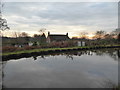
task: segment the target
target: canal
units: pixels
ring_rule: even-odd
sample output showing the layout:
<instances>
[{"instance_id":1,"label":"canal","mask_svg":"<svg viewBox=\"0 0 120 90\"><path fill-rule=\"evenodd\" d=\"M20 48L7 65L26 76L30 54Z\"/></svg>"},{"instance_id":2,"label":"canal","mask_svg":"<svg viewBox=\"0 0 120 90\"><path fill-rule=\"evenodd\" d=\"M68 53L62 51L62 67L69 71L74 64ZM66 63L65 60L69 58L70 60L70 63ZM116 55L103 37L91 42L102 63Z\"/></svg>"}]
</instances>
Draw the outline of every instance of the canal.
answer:
<instances>
[{"instance_id":1,"label":"canal","mask_svg":"<svg viewBox=\"0 0 120 90\"><path fill-rule=\"evenodd\" d=\"M59 51L59 53L47 55L35 56L28 58L14 59L2 62L2 69L3 79L2 84L4 88L102 88L100 87L105 88L113 87L113 85L118 85L118 62L120 59L120 50L115 48L116 49L105 49L95 50L77 51L73 51L61 53Z\"/></svg>"}]
</instances>

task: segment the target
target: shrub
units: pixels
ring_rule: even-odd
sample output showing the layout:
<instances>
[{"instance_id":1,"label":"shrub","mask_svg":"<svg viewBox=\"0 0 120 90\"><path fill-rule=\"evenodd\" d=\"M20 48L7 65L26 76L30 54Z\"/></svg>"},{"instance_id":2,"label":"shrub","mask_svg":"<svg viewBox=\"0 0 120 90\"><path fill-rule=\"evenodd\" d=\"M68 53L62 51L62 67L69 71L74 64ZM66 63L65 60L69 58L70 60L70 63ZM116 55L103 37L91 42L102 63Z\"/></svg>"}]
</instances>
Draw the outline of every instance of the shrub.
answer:
<instances>
[{"instance_id":1,"label":"shrub","mask_svg":"<svg viewBox=\"0 0 120 90\"><path fill-rule=\"evenodd\" d=\"M2 47L2 51L3 53L6 52L11 52L16 51L18 47L8 46L4 46L6 47Z\"/></svg>"},{"instance_id":2,"label":"shrub","mask_svg":"<svg viewBox=\"0 0 120 90\"><path fill-rule=\"evenodd\" d=\"M26 46L19 48L21 47L8 46L4 46L6 47L2 47L2 52L4 52L2 53L7 52L20 51L24 50L28 50L40 48L42 47L38 46Z\"/></svg>"},{"instance_id":3,"label":"shrub","mask_svg":"<svg viewBox=\"0 0 120 90\"><path fill-rule=\"evenodd\" d=\"M2 52L4 52L2 53L7 52L19 51L26 50L36 49L43 48L60 48L71 47L76 46L76 42L74 41L62 41L60 42L52 42L48 44L46 44L39 46L29 46L27 45L23 47L19 47L9 46L2 47Z\"/></svg>"},{"instance_id":4,"label":"shrub","mask_svg":"<svg viewBox=\"0 0 120 90\"><path fill-rule=\"evenodd\" d=\"M29 46L27 45L23 47L25 49L23 50L28 50L41 48L40 46Z\"/></svg>"},{"instance_id":5,"label":"shrub","mask_svg":"<svg viewBox=\"0 0 120 90\"><path fill-rule=\"evenodd\" d=\"M74 41L62 41L60 42L51 42L51 43L47 45L47 47L52 48L62 48L69 47L76 46L76 42Z\"/></svg>"},{"instance_id":6,"label":"shrub","mask_svg":"<svg viewBox=\"0 0 120 90\"><path fill-rule=\"evenodd\" d=\"M33 46L37 46L37 42L35 42L34 41Z\"/></svg>"}]
</instances>

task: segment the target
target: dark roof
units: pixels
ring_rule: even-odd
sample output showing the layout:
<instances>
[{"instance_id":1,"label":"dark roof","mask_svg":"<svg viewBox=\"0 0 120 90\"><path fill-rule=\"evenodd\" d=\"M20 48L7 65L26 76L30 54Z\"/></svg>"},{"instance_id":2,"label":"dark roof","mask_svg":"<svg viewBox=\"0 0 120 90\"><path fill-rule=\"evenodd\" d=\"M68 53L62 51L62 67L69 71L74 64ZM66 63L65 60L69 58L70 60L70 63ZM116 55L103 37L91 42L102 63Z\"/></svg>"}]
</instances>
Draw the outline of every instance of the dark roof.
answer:
<instances>
[{"instance_id":1,"label":"dark roof","mask_svg":"<svg viewBox=\"0 0 120 90\"><path fill-rule=\"evenodd\" d=\"M43 33L41 36L41 37L46 38L45 34Z\"/></svg>"},{"instance_id":2,"label":"dark roof","mask_svg":"<svg viewBox=\"0 0 120 90\"><path fill-rule=\"evenodd\" d=\"M34 37L31 37L29 40L32 42L42 42L46 41L46 38L44 32L42 35Z\"/></svg>"},{"instance_id":3,"label":"dark roof","mask_svg":"<svg viewBox=\"0 0 120 90\"><path fill-rule=\"evenodd\" d=\"M69 40L69 39L68 35L55 34L51 34L47 36L49 37L51 41L60 41Z\"/></svg>"}]
</instances>

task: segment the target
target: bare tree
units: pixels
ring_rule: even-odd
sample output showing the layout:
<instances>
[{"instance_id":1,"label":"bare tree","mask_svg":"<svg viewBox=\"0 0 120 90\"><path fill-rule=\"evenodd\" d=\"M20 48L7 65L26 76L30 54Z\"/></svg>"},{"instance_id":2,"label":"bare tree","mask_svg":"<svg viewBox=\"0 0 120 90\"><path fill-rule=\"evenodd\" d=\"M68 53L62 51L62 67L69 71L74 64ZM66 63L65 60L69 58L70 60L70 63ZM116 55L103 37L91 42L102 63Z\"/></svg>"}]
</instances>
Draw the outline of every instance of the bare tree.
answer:
<instances>
[{"instance_id":1,"label":"bare tree","mask_svg":"<svg viewBox=\"0 0 120 90\"><path fill-rule=\"evenodd\" d=\"M13 32L13 37L15 37L15 44L19 44L20 43L20 39L19 38L21 33L19 32Z\"/></svg>"},{"instance_id":2,"label":"bare tree","mask_svg":"<svg viewBox=\"0 0 120 90\"><path fill-rule=\"evenodd\" d=\"M105 34L104 37L104 39L109 40L113 38L114 37L110 34Z\"/></svg>"},{"instance_id":3,"label":"bare tree","mask_svg":"<svg viewBox=\"0 0 120 90\"><path fill-rule=\"evenodd\" d=\"M36 34L34 34L33 37L40 37L40 35Z\"/></svg>"},{"instance_id":4,"label":"bare tree","mask_svg":"<svg viewBox=\"0 0 120 90\"><path fill-rule=\"evenodd\" d=\"M20 44L27 43L29 41L29 37L28 33L24 32L20 33L21 32L14 32L13 34L16 39L16 43L20 45Z\"/></svg>"},{"instance_id":5,"label":"bare tree","mask_svg":"<svg viewBox=\"0 0 120 90\"><path fill-rule=\"evenodd\" d=\"M41 32L40 33L41 36L44 32L45 34L46 28L42 28L37 32Z\"/></svg>"},{"instance_id":6,"label":"bare tree","mask_svg":"<svg viewBox=\"0 0 120 90\"><path fill-rule=\"evenodd\" d=\"M13 32L13 37L17 38L20 37L20 32Z\"/></svg>"},{"instance_id":7,"label":"bare tree","mask_svg":"<svg viewBox=\"0 0 120 90\"><path fill-rule=\"evenodd\" d=\"M80 35L81 40L82 39L86 39L88 34L87 32L81 32Z\"/></svg>"},{"instance_id":8,"label":"bare tree","mask_svg":"<svg viewBox=\"0 0 120 90\"><path fill-rule=\"evenodd\" d=\"M20 35L20 37L28 37L29 36L28 33L24 32L23 31Z\"/></svg>"},{"instance_id":9,"label":"bare tree","mask_svg":"<svg viewBox=\"0 0 120 90\"><path fill-rule=\"evenodd\" d=\"M97 39L101 39L104 38L105 32L106 31L99 30L101 31L96 31L95 36Z\"/></svg>"},{"instance_id":10,"label":"bare tree","mask_svg":"<svg viewBox=\"0 0 120 90\"><path fill-rule=\"evenodd\" d=\"M120 28L116 29L115 30L111 32L111 34L113 38L117 38L117 37L120 32Z\"/></svg>"},{"instance_id":11,"label":"bare tree","mask_svg":"<svg viewBox=\"0 0 120 90\"><path fill-rule=\"evenodd\" d=\"M0 30L5 31L3 30L10 29L7 24L7 20L5 19L3 19L2 14L4 4L3 4L1 0L0 1Z\"/></svg>"}]
</instances>

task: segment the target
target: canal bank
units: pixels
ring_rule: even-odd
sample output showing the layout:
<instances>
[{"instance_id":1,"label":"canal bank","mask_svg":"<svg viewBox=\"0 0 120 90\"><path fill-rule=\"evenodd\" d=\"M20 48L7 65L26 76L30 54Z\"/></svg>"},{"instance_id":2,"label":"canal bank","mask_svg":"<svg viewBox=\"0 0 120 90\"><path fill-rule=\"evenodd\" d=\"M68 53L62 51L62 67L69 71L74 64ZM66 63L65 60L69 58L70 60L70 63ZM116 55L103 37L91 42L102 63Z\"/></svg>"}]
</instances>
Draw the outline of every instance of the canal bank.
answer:
<instances>
[{"instance_id":1,"label":"canal bank","mask_svg":"<svg viewBox=\"0 0 120 90\"><path fill-rule=\"evenodd\" d=\"M106 48L102 49L82 50L76 51L60 52L56 53L52 53L48 55L44 55L34 56L28 58L12 59L7 61L3 61L2 63L3 69L2 68L3 74L3 88L44 88L71 88L114 88L116 89L119 84L118 83L118 63L120 59L118 53L118 52L120 49L120 48ZM18 82L20 83L15 83Z\"/></svg>"},{"instance_id":2,"label":"canal bank","mask_svg":"<svg viewBox=\"0 0 120 90\"><path fill-rule=\"evenodd\" d=\"M1 56L3 61L12 59L27 58L32 56L47 55L53 53L64 52L68 51L66 52L70 51L74 51L87 50L97 49L112 48L120 48L120 45L115 45L117 46L96 46L86 47L88 46L84 47L75 47L61 48L52 48L38 49L28 50L22 51L12 52L4 53L0 56L0 58Z\"/></svg>"}]
</instances>

